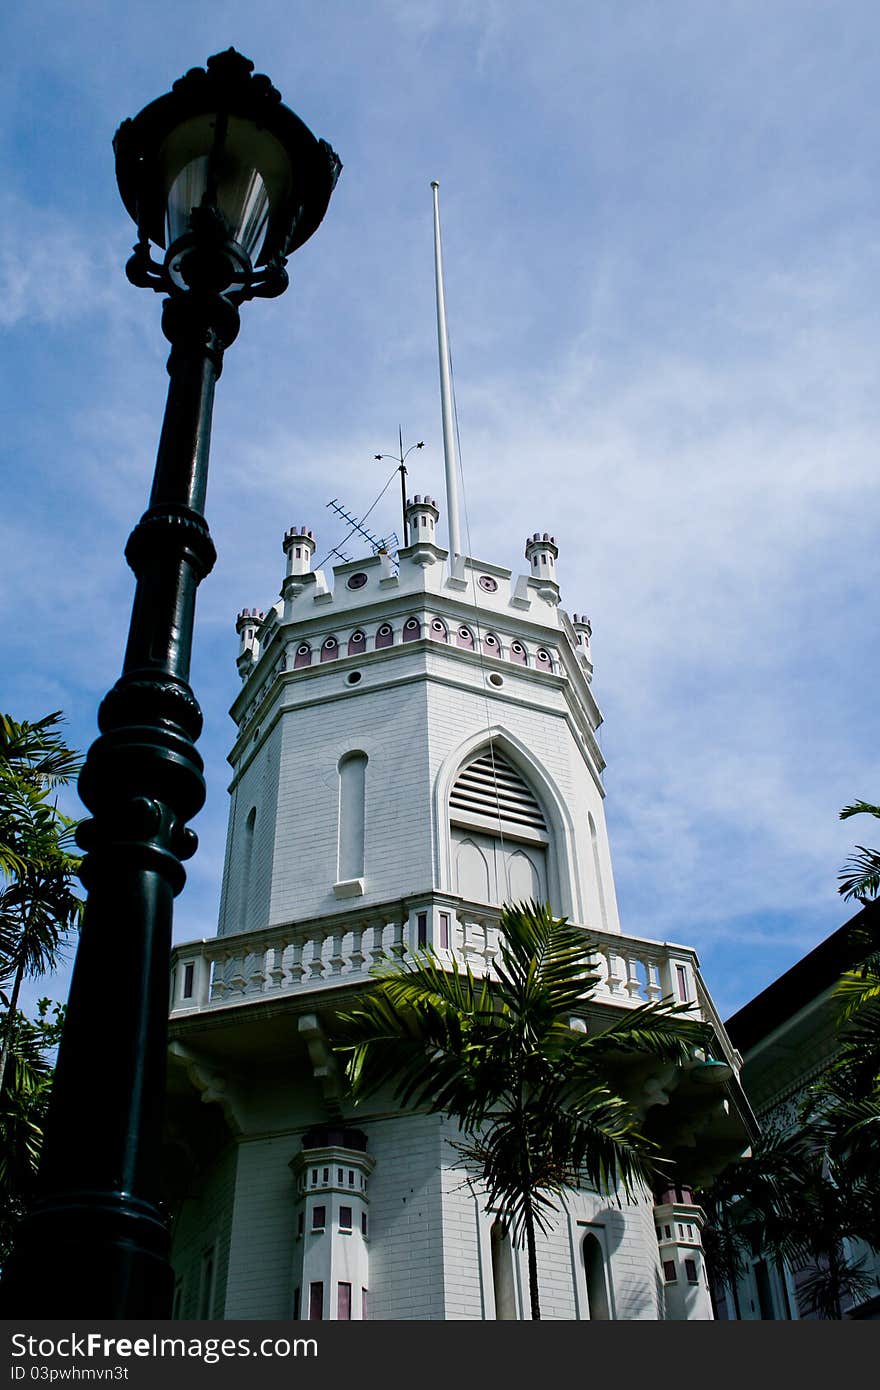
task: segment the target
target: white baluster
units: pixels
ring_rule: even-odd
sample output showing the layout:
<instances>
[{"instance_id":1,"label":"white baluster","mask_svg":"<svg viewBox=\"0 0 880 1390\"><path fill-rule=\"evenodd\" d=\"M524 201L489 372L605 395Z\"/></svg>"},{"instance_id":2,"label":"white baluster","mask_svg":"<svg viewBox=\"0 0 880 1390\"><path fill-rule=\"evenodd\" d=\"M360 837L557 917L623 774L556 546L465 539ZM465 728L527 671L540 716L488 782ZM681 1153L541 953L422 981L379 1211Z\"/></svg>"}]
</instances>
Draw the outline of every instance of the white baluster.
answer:
<instances>
[{"instance_id":1,"label":"white baluster","mask_svg":"<svg viewBox=\"0 0 880 1390\"><path fill-rule=\"evenodd\" d=\"M264 972L266 948L253 953L254 967L249 977L248 992L254 994L261 994L266 983L266 976Z\"/></svg>"},{"instance_id":2,"label":"white baluster","mask_svg":"<svg viewBox=\"0 0 880 1390\"><path fill-rule=\"evenodd\" d=\"M646 994L650 1002L656 1002L662 997L662 990L659 981L659 968L657 962L649 960L645 962L646 973L647 977Z\"/></svg>"},{"instance_id":3,"label":"white baluster","mask_svg":"<svg viewBox=\"0 0 880 1390\"><path fill-rule=\"evenodd\" d=\"M404 929L405 925L403 921L395 921L393 925L393 938L390 950L392 957L399 961L403 958L406 948L404 941Z\"/></svg>"},{"instance_id":4,"label":"white baluster","mask_svg":"<svg viewBox=\"0 0 880 1390\"><path fill-rule=\"evenodd\" d=\"M642 992L642 984L638 974L638 959L634 956L629 956L627 963L628 978L626 984L626 990L632 1000L640 999Z\"/></svg>"},{"instance_id":5,"label":"white baluster","mask_svg":"<svg viewBox=\"0 0 880 1390\"><path fill-rule=\"evenodd\" d=\"M609 995L614 996L619 992L623 983L623 975L617 972L621 963L620 959L610 948L602 953L607 963L606 985Z\"/></svg>"},{"instance_id":6,"label":"white baluster","mask_svg":"<svg viewBox=\"0 0 880 1390\"><path fill-rule=\"evenodd\" d=\"M373 944L369 954L375 965L386 958L386 954L383 948L384 927L384 923L377 923L372 927L373 939Z\"/></svg>"},{"instance_id":7,"label":"white baluster","mask_svg":"<svg viewBox=\"0 0 880 1390\"><path fill-rule=\"evenodd\" d=\"M365 963L366 958L362 950L363 929L354 929L352 947L350 955L350 967L351 973L359 973Z\"/></svg>"},{"instance_id":8,"label":"white baluster","mask_svg":"<svg viewBox=\"0 0 880 1390\"><path fill-rule=\"evenodd\" d=\"M283 966L284 945L283 944L272 947L272 965L268 973L271 980L273 988L278 989L282 987L285 973Z\"/></svg>"},{"instance_id":9,"label":"white baluster","mask_svg":"<svg viewBox=\"0 0 880 1390\"><path fill-rule=\"evenodd\" d=\"M289 971L291 978L291 983L294 988L300 984L306 972L302 959L304 944L301 940L295 939L291 945L291 960Z\"/></svg>"},{"instance_id":10,"label":"white baluster","mask_svg":"<svg viewBox=\"0 0 880 1390\"><path fill-rule=\"evenodd\" d=\"M332 938L332 954L330 958L331 976L339 976L342 972L343 967L345 963L345 959L342 953L342 947L344 932L342 929L335 929Z\"/></svg>"},{"instance_id":11,"label":"white baluster","mask_svg":"<svg viewBox=\"0 0 880 1390\"><path fill-rule=\"evenodd\" d=\"M324 973L322 954L324 937L320 933L319 929L316 929L316 933L312 939L312 958L307 962L312 979L322 978Z\"/></svg>"}]
</instances>

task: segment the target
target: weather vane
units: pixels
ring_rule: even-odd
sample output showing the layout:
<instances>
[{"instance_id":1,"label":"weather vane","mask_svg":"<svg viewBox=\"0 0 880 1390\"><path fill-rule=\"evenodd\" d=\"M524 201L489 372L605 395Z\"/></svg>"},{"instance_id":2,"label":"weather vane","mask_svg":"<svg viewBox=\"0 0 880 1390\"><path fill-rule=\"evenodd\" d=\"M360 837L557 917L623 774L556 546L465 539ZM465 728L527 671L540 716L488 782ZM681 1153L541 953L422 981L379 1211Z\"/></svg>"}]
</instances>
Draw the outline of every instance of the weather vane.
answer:
<instances>
[{"instance_id":1,"label":"weather vane","mask_svg":"<svg viewBox=\"0 0 880 1390\"><path fill-rule=\"evenodd\" d=\"M405 460L413 450L424 448L424 440L412 445L404 454L402 442L402 427L399 425L399 452L396 456L378 453L374 456L375 460L390 459L397 462L401 478L401 493L404 543L406 539L406 508L407 504L406 485L407 470L405 466Z\"/></svg>"}]
</instances>

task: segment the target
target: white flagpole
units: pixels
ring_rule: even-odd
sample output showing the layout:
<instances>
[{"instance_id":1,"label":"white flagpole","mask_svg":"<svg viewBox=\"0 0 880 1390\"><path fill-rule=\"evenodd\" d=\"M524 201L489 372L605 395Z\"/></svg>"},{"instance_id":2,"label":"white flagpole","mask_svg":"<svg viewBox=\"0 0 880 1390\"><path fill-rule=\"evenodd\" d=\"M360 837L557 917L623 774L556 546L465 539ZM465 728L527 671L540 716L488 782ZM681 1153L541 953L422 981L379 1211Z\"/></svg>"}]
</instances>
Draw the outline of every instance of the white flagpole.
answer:
<instances>
[{"instance_id":1,"label":"white flagpole","mask_svg":"<svg viewBox=\"0 0 880 1390\"><path fill-rule=\"evenodd\" d=\"M430 184L433 191L435 267L442 419L446 483L450 573L453 569L461 553L456 452L445 301L443 280L438 191L439 183L435 180Z\"/></svg>"}]
</instances>

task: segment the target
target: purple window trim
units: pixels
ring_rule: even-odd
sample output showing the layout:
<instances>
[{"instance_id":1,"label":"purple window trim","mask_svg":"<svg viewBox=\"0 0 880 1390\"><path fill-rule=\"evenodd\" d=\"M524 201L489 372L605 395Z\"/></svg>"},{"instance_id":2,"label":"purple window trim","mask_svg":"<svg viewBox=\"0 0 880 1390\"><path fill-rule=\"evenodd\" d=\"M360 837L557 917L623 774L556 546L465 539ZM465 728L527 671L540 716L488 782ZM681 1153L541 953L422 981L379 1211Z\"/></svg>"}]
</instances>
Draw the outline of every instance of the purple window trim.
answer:
<instances>
[{"instance_id":1,"label":"purple window trim","mask_svg":"<svg viewBox=\"0 0 880 1390\"><path fill-rule=\"evenodd\" d=\"M528 658L526 650L523 644L517 641L513 641L510 647L510 660L514 663L526 666L528 665Z\"/></svg>"},{"instance_id":2,"label":"purple window trim","mask_svg":"<svg viewBox=\"0 0 880 1390\"><path fill-rule=\"evenodd\" d=\"M474 639L470 629L463 625L458 628L456 635L457 645L462 648L470 650L474 650Z\"/></svg>"},{"instance_id":3,"label":"purple window trim","mask_svg":"<svg viewBox=\"0 0 880 1390\"><path fill-rule=\"evenodd\" d=\"M308 643L301 643L297 649L294 659L294 669L307 667L311 664L312 656L312 649Z\"/></svg>"},{"instance_id":4,"label":"purple window trim","mask_svg":"<svg viewBox=\"0 0 880 1390\"><path fill-rule=\"evenodd\" d=\"M310 1284L309 1308L309 1320L323 1320L323 1281L317 1281Z\"/></svg>"},{"instance_id":5,"label":"purple window trim","mask_svg":"<svg viewBox=\"0 0 880 1390\"><path fill-rule=\"evenodd\" d=\"M375 642L376 649L389 647L393 645L394 636L392 628L388 624L384 624L376 631Z\"/></svg>"},{"instance_id":6,"label":"purple window trim","mask_svg":"<svg viewBox=\"0 0 880 1390\"><path fill-rule=\"evenodd\" d=\"M325 662L337 659L339 652L339 646L337 640L333 636L326 638L322 645L320 656L320 662Z\"/></svg>"},{"instance_id":7,"label":"purple window trim","mask_svg":"<svg viewBox=\"0 0 880 1390\"><path fill-rule=\"evenodd\" d=\"M439 913L440 937L440 944L442 949L448 949L449 945L449 934L450 918L448 913Z\"/></svg>"},{"instance_id":8,"label":"purple window trim","mask_svg":"<svg viewBox=\"0 0 880 1390\"><path fill-rule=\"evenodd\" d=\"M445 624L436 617L431 622L430 627L431 633L436 640L444 641L448 641L448 633Z\"/></svg>"},{"instance_id":9,"label":"purple window trim","mask_svg":"<svg viewBox=\"0 0 880 1390\"><path fill-rule=\"evenodd\" d=\"M688 981L686 968L680 964L676 964L675 968L679 1001L685 1003L690 1002L690 998L688 990Z\"/></svg>"},{"instance_id":10,"label":"purple window trim","mask_svg":"<svg viewBox=\"0 0 880 1390\"><path fill-rule=\"evenodd\" d=\"M421 625L417 619L410 618L405 621L403 629L403 642L418 640L421 636Z\"/></svg>"},{"instance_id":11,"label":"purple window trim","mask_svg":"<svg viewBox=\"0 0 880 1390\"><path fill-rule=\"evenodd\" d=\"M351 635L348 645L348 655L353 655L362 653L366 651L366 637L364 631L358 630Z\"/></svg>"}]
</instances>

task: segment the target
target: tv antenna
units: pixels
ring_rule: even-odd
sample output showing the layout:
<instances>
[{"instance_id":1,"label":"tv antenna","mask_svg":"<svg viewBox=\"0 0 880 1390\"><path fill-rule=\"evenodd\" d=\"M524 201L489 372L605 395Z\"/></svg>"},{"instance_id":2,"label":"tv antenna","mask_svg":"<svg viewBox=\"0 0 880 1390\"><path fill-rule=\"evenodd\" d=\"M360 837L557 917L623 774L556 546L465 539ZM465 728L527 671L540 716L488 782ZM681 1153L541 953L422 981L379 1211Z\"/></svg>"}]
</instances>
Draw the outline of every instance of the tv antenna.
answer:
<instances>
[{"instance_id":1,"label":"tv antenna","mask_svg":"<svg viewBox=\"0 0 880 1390\"><path fill-rule=\"evenodd\" d=\"M406 535L406 507L407 503L406 488L406 482L407 470L404 462L411 452L422 449L424 445L424 440L414 444L404 453L402 442L402 427L399 425L399 454L393 455L378 453L374 456L375 460L389 459L396 462L401 476L401 495L404 539Z\"/></svg>"},{"instance_id":2,"label":"tv antenna","mask_svg":"<svg viewBox=\"0 0 880 1390\"><path fill-rule=\"evenodd\" d=\"M341 504L338 499L333 499L325 505L349 525L349 536L357 533L365 539L376 553L382 552L395 553L399 544L397 534L393 532L384 537L379 537L365 526L362 521ZM335 548L332 553L340 554L340 548Z\"/></svg>"}]
</instances>

